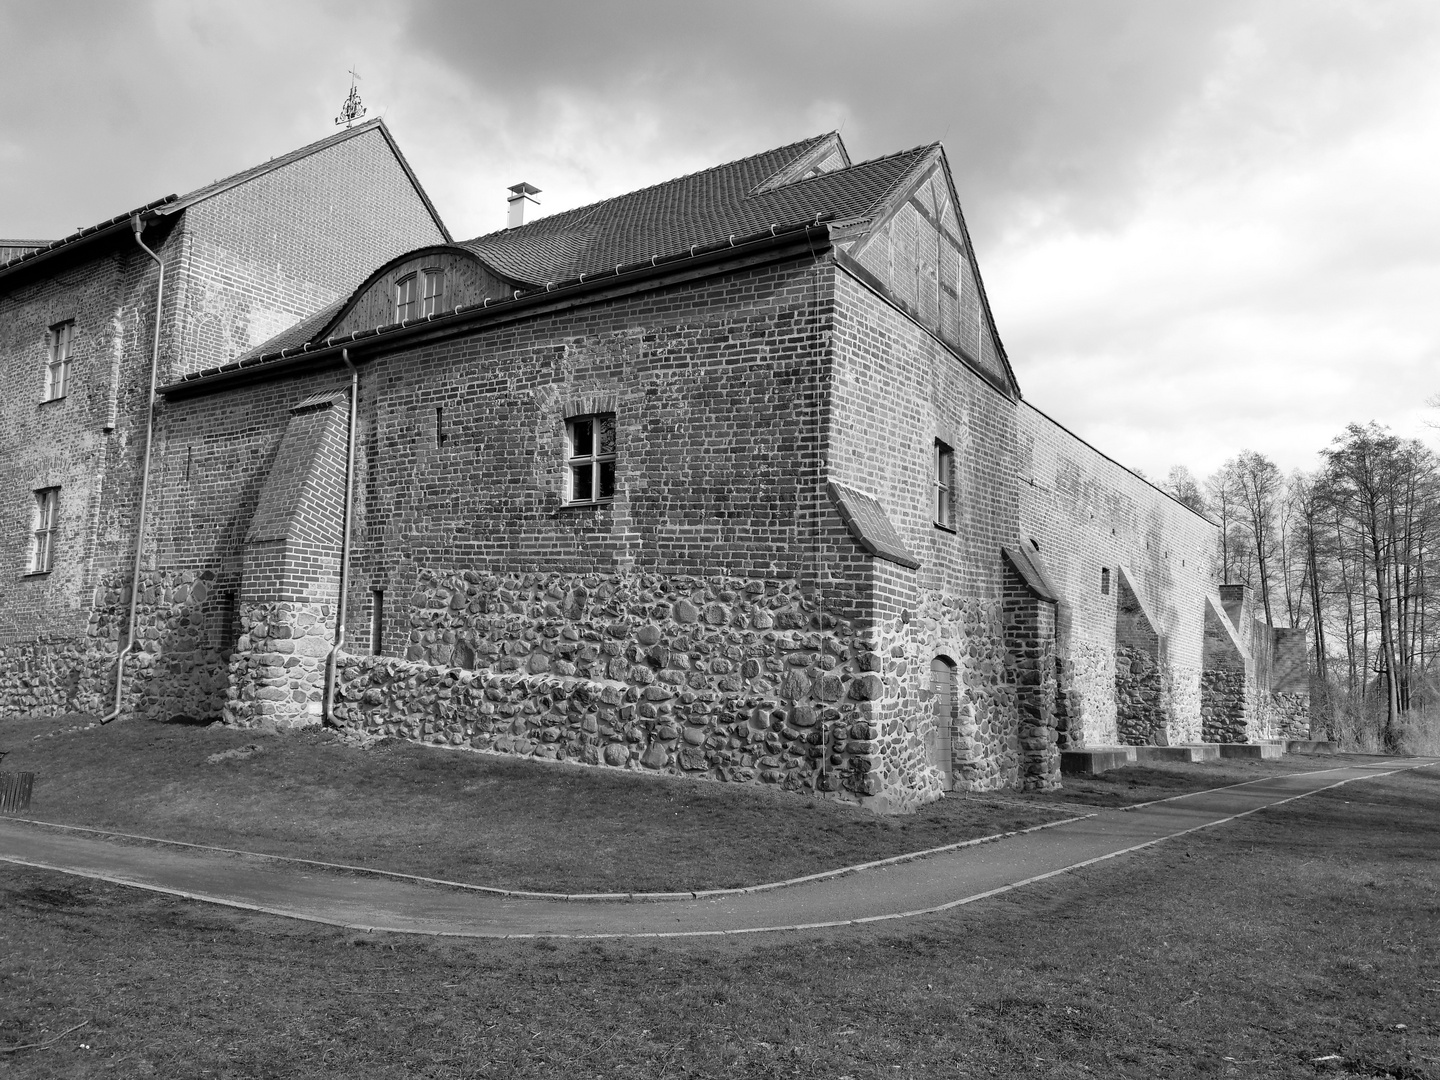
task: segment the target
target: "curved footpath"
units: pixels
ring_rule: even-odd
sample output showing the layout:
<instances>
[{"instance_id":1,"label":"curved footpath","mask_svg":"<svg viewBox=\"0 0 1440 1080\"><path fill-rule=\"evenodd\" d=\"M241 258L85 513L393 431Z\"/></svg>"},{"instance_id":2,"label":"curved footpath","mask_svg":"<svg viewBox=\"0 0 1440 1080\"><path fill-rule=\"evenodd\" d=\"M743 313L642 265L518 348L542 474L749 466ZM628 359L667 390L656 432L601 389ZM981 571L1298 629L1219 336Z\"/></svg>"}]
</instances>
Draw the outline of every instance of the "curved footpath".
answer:
<instances>
[{"instance_id":1,"label":"curved footpath","mask_svg":"<svg viewBox=\"0 0 1440 1080\"><path fill-rule=\"evenodd\" d=\"M57 871L218 904L355 929L466 937L620 937L693 936L810 929L910 917L948 909L1348 782L1434 765L1437 759L1409 759L1404 762L1351 766L1280 776L1090 816L980 844L773 888L650 901L592 898L545 899L431 885L392 877L343 874L269 857L166 844L123 844L37 823L0 819L0 861Z\"/></svg>"}]
</instances>

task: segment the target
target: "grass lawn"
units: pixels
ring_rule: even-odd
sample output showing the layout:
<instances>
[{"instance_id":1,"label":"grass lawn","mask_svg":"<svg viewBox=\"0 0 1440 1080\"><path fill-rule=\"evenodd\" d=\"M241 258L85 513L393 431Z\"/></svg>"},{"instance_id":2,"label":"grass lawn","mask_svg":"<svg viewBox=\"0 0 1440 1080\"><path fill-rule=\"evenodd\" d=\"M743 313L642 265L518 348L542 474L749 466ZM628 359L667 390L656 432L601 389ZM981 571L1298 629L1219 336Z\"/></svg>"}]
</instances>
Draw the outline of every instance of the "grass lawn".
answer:
<instances>
[{"instance_id":1,"label":"grass lawn","mask_svg":"<svg viewBox=\"0 0 1440 1080\"><path fill-rule=\"evenodd\" d=\"M0 1073L10 1077L551 1077L580 1078L785 1077L867 1080L896 1077L1440 1077L1440 906L1440 770L1428 769L1344 786L948 913L878 926L724 939L656 942L462 942L352 933L181 901L56 874L6 867L0 885L0 1048L41 1042L84 1022L48 1048L0 1055Z\"/></svg>"},{"instance_id":2,"label":"grass lawn","mask_svg":"<svg viewBox=\"0 0 1440 1080\"><path fill-rule=\"evenodd\" d=\"M389 870L484 885L544 891L667 891L741 886L785 879L1045 823L1094 810L1249 780L1281 771L1326 768L1338 762L1324 757L1122 769L1094 779L1068 780L1062 792L1030 796L1011 792L950 796L912 816L884 818L843 804L747 785L742 787L442 750L394 740L364 750L320 729L285 736L133 719L89 730L71 730L80 719L36 718L0 727L5 769L37 774L29 817L166 839Z\"/></svg>"},{"instance_id":3,"label":"grass lawn","mask_svg":"<svg viewBox=\"0 0 1440 1080\"><path fill-rule=\"evenodd\" d=\"M949 798L906 818L885 818L842 804L747 785L743 787L510 759L395 741L363 750L326 731L264 737L253 732L135 720L38 739L33 736L74 726L52 718L5 725L0 731L5 769L37 774L29 817L147 836L397 871L485 885L549 891L664 891L739 886L779 880L1062 819L1087 811L1010 797Z\"/></svg>"}]
</instances>

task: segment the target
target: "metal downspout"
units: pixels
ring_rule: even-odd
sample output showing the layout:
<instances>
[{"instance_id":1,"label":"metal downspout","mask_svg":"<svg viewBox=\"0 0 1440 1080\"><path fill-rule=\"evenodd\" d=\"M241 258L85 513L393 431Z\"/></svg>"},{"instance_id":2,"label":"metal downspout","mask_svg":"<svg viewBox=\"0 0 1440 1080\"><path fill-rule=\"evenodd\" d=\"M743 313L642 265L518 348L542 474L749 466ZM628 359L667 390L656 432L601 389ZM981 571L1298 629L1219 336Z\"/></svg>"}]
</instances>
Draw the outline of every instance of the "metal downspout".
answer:
<instances>
[{"instance_id":1,"label":"metal downspout","mask_svg":"<svg viewBox=\"0 0 1440 1080\"><path fill-rule=\"evenodd\" d=\"M340 586L337 606L335 639L327 658L323 711L323 723L335 725L333 712L335 694L337 655L345 640L346 608L353 499L353 478L355 447L356 413L358 402L358 372L348 355L348 349L341 349L341 357L351 374L347 431L346 484L342 522L342 538L340 562Z\"/></svg>"},{"instance_id":2,"label":"metal downspout","mask_svg":"<svg viewBox=\"0 0 1440 1080\"><path fill-rule=\"evenodd\" d=\"M139 214L132 216L130 223L136 243L159 267L147 408L147 422L143 462L141 495L136 525L137 530L131 588L131 596L125 647L117 657L114 709L98 722L104 725L117 718L122 711L125 659L134 649L139 583L143 552L143 545L151 464L151 447L153 434L160 334L163 311L163 300L165 269L164 263L141 239L144 223Z\"/></svg>"}]
</instances>

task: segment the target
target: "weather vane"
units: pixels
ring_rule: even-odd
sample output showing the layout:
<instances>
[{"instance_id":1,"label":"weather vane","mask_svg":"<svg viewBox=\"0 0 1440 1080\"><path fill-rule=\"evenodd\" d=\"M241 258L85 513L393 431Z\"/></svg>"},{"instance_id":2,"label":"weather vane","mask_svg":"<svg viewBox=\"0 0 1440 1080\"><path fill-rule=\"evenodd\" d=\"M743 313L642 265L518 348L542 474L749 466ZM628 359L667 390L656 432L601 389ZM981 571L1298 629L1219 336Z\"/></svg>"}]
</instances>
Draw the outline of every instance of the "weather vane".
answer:
<instances>
[{"instance_id":1,"label":"weather vane","mask_svg":"<svg viewBox=\"0 0 1440 1080\"><path fill-rule=\"evenodd\" d=\"M365 115L366 110L361 101L356 84L360 77L353 67L350 71L352 80L348 95L343 104L340 115L335 118L335 125L348 127Z\"/></svg>"}]
</instances>

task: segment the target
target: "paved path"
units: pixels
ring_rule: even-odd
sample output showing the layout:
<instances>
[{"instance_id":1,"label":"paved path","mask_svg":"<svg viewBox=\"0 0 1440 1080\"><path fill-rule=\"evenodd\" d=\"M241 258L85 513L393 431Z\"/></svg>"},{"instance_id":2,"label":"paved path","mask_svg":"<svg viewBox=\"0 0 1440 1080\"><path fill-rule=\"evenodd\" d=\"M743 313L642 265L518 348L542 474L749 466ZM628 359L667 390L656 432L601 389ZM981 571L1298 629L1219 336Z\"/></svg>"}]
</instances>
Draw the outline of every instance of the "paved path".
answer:
<instances>
[{"instance_id":1,"label":"paved path","mask_svg":"<svg viewBox=\"0 0 1440 1080\"><path fill-rule=\"evenodd\" d=\"M1345 767L1273 777L1243 785L1192 794L1128 810L1105 811L1086 818L940 854L763 891L664 901L584 900L502 896L381 877L342 874L264 857L172 846L123 844L80 833L0 818L0 861L54 870L209 902L357 929L468 937L532 937L691 936L805 929L888 920L945 910L1340 784L1437 764L1436 759L1409 759L1403 762Z\"/></svg>"}]
</instances>

